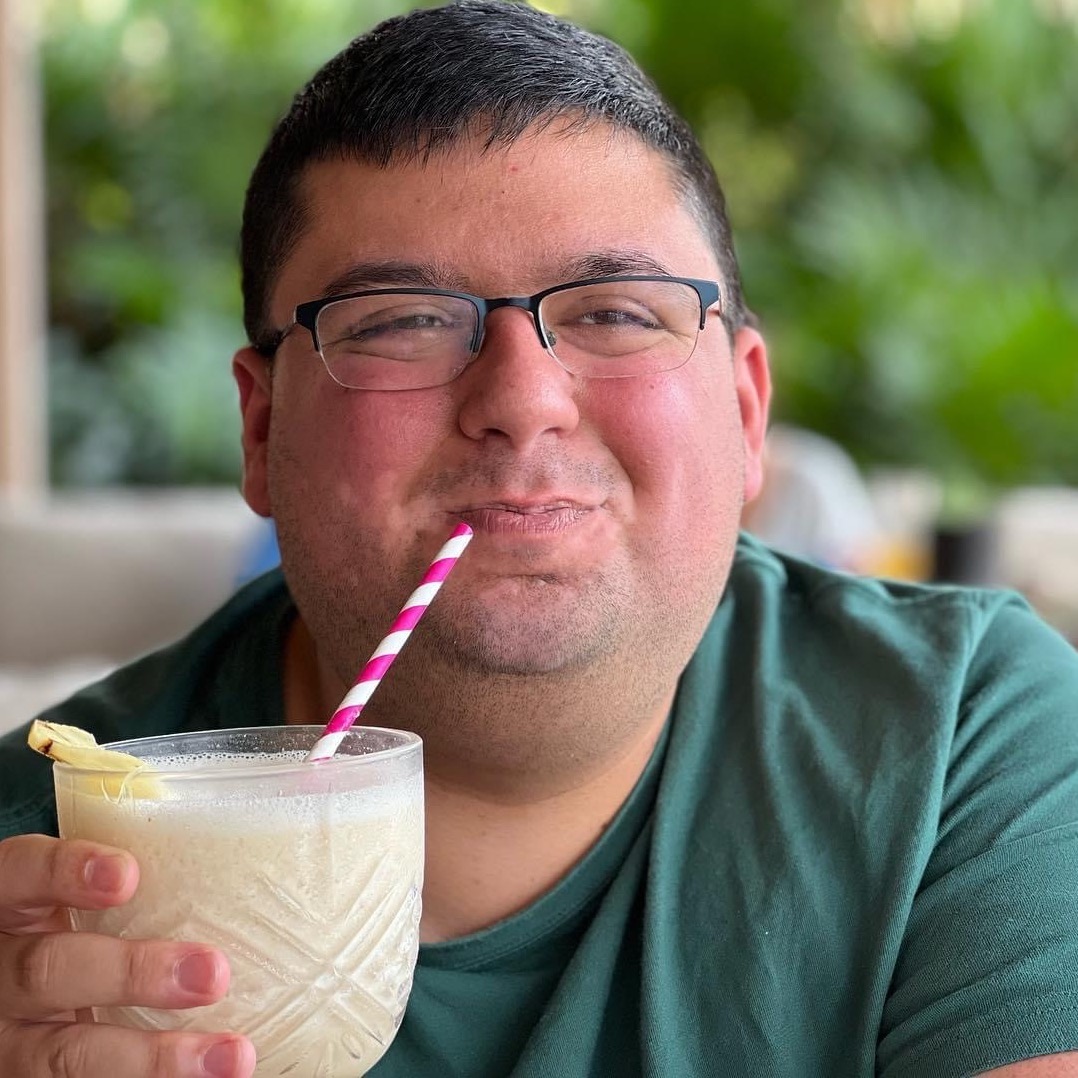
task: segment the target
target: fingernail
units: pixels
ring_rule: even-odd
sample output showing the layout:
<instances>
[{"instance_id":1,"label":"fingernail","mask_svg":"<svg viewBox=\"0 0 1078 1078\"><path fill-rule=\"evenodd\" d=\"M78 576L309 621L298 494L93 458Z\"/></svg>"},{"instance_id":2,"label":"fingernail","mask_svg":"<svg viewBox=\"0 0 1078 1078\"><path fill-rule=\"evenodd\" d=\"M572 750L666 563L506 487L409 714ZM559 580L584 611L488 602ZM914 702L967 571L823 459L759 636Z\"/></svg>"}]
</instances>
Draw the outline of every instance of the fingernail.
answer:
<instances>
[{"instance_id":1,"label":"fingernail","mask_svg":"<svg viewBox=\"0 0 1078 1078\"><path fill-rule=\"evenodd\" d=\"M203 1074L212 1078L234 1078L242 1061L240 1053L241 1046L239 1042L231 1040L218 1042L211 1046L204 1054L201 1061Z\"/></svg>"},{"instance_id":2,"label":"fingernail","mask_svg":"<svg viewBox=\"0 0 1078 1078\"><path fill-rule=\"evenodd\" d=\"M88 886L100 892L112 893L120 890L124 883L126 876L126 866L125 859L118 855L99 855L89 859L84 868L84 879Z\"/></svg>"},{"instance_id":3,"label":"fingernail","mask_svg":"<svg viewBox=\"0 0 1078 1078\"><path fill-rule=\"evenodd\" d=\"M173 976L176 983L180 988L190 993L202 995L212 992L217 980L217 962L214 954L207 952L193 952L176 962L173 971Z\"/></svg>"}]
</instances>

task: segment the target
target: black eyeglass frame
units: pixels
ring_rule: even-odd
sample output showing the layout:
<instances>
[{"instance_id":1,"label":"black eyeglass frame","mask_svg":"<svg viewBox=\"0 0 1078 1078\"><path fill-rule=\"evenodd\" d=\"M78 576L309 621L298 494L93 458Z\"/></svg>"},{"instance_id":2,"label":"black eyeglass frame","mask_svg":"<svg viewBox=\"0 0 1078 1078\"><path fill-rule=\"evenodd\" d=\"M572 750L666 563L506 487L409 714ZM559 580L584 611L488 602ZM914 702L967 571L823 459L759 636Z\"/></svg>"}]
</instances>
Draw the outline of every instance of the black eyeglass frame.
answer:
<instances>
[{"instance_id":1,"label":"black eyeglass frame","mask_svg":"<svg viewBox=\"0 0 1078 1078\"><path fill-rule=\"evenodd\" d=\"M321 357L322 353L317 333L317 317L324 308L336 303L369 296L388 295L436 295L468 301L477 311L477 321L469 355L473 358L479 353L485 333L486 316L492 311L505 307L519 308L531 314L537 335L543 347L553 353L553 344L546 335L540 318L539 309L543 300L554 294L583 286L635 282L650 282L682 284L692 288L696 293L700 303L699 331L704 331L708 312L717 305L716 313L722 316L723 308L721 289L718 283L710 280L662 275L609 275L579 280L551 287L531 296L486 298L463 292L433 288L409 287L378 288L327 297L299 304L295 309L292 323L278 333L271 346L259 349L264 355L272 356L288 334L297 324L310 332L314 349Z\"/></svg>"}]
</instances>

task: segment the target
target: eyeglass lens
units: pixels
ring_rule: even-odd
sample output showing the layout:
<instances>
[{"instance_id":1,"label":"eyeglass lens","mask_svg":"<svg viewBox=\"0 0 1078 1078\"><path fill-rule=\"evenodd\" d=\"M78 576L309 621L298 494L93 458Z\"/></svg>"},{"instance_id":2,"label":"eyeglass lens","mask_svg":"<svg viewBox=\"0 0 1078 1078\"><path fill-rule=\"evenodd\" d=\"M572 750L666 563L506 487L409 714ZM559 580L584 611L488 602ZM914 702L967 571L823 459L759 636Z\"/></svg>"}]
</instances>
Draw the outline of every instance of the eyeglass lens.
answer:
<instances>
[{"instance_id":1,"label":"eyeglass lens","mask_svg":"<svg viewBox=\"0 0 1078 1078\"><path fill-rule=\"evenodd\" d=\"M316 330L322 358L331 376L343 386L368 389L422 388L446 383L456 377L471 360L478 333L479 310L470 300L437 294L394 293L356 297L329 304L319 312ZM582 284L552 292L541 300L538 315L546 337L544 344L566 370L587 377L623 377L661 372L681 366L691 355L699 333L700 299L693 287L677 281L624 281L612 283Z\"/></svg>"}]
</instances>

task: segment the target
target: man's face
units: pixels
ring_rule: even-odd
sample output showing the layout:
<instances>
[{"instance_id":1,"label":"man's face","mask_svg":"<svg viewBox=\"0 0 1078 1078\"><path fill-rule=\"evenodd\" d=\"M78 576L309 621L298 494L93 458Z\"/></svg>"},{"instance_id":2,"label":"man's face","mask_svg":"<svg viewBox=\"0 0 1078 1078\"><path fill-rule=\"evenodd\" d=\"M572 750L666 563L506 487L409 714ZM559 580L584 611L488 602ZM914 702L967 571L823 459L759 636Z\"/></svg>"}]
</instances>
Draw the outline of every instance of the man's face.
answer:
<instances>
[{"instance_id":1,"label":"man's face","mask_svg":"<svg viewBox=\"0 0 1078 1078\"><path fill-rule=\"evenodd\" d=\"M235 360L244 414L245 496L255 510L276 518L286 576L319 648L345 683L353 677L451 528L461 518L473 525L475 538L390 676L421 694L435 677L479 684L482 678L573 677L670 669L670 685L694 647L726 580L744 498L756 494L768 392L766 357L758 334L743 329L732 348L718 315L710 315L691 359L677 371L631 378L587 379L568 374L541 346L528 313L502 308L489 315L483 351L453 383L433 388L387 392L344 389L327 376L305 330L294 327L277 354L271 380L260 357L245 349ZM699 225L673 189L667 163L632 137L599 127L583 132L530 132L508 148L485 152L468 142L428 161L380 168L337 159L311 165L304 176L308 221L272 292L270 309L275 326L287 326L297 303L366 286L361 275L339 284L356 266L389 262L420 267L442 286L488 297L527 295L581 276L581 263L642 272L635 261L644 256L674 275L720 280L716 260Z\"/></svg>"}]
</instances>

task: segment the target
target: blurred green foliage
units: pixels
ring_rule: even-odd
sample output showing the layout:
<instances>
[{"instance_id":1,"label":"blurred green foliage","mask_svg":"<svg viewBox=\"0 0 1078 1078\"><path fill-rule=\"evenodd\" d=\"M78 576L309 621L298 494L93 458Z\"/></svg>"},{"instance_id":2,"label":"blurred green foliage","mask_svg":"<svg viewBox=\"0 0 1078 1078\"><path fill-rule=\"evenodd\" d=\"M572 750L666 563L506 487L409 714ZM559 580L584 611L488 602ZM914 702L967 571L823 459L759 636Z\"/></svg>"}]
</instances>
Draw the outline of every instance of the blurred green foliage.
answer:
<instances>
[{"instance_id":1,"label":"blurred green foliage","mask_svg":"<svg viewBox=\"0 0 1078 1078\"><path fill-rule=\"evenodd\" d=\"M540 5L572 17L626 44L700 132L728 193L748 295L772 342L779 416L836 437L866 466L913 466L991 484L1078 480L1078 15L1069 0L719 0L546 0ZM355 34L411 4L390 0L50 0L43 44L48 162L54 483L233 481L238 469L238 428L228 358L242 339L235 246L245 181L273 121L312 70Z\"/></svg>"}]
</instances>

